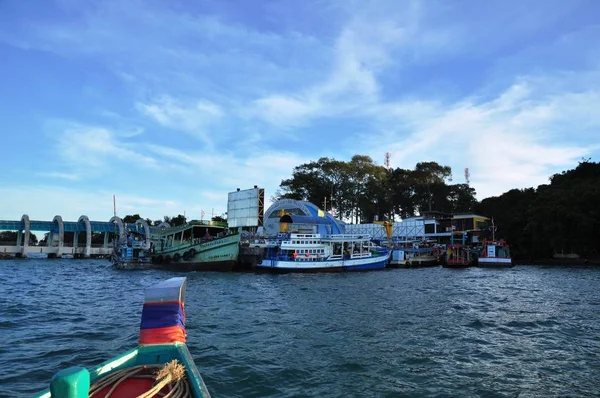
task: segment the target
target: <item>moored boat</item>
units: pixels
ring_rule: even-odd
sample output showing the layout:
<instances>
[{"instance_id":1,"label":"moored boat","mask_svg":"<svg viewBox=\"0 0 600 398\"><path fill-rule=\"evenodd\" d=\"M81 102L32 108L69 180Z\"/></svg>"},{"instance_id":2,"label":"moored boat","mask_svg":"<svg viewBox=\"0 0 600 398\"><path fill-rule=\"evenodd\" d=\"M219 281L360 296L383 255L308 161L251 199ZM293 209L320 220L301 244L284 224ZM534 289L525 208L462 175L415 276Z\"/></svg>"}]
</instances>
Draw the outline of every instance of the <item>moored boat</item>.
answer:
<instances>
[{"instance_id":1,"label":"moored boat","mask_svg":"<svg viewBox=\"0 0 600 398\"><path fill-rule=\"evenodd\" d=\"M413 246L398 246L393 249L389 267L394 268L425 267L432 266L438 266L440 254L438 248L431 245L426 245L424 246L417 244Z\"/></svg>"},{"instance_id":2,"label":"moored boat","mask_svg":"<svg viewBox=\"0 0 600 398\"><path fill-rule=\"evenodd\" d=\"M442 266L448 268L464 268L469 267L475 265L475 261L471 250L468 246L461 244L449 244L446 248L446 252L442 255L441 260Z\"/></svg>"},{"instance_id":3,"label":"moored boat","mask_svg":"<svg viewBox=\"0 0 600 398\"><path fill-rule=\"evenodd\" d=\"M185 296L185 278L179 277L163 281L147 289L143 306L138 347L124 353L93 368L73 367L60 371L54 375L49 388L35 396L39 398L61 397L78 398L96 397L101 398L107 397L118 398L144 396L163 396L170 393L170 396L202 398L211 397L207 389L186 345L184 300Z\"/></svg>"},{"instance_id":4,"label":"moored boat","mask_svg":"<svg viewBox=\"0 0 600 398\"><path fill-rule=\"evenodd\" d=\"M151 260L148 249L149 249L149 243L141 235L130 233L120 241L115 240L113 252L110 257L110 260L115 268L120 269L134 270L143 269L147 269L152 267Z\"/></svg>"},{"instance_id":5,"label":"moored boat","mask_svg":"<svg viewBox=\"0 0 600 398\"><path fill-rule=\"evenodd\" d=\"M151 261L161 269L166 269L178 271L232 271L238 262L240 243L240 234L231 232L223 225L216 225L191 222L182 226L164 229L152 236Z\"/></svg>"},{"instance_id":6,"label":"moored boat","mask_svg":"<svg viewBox=\"0 0 600 398\"><path fill-rule=\"evenodd\" d=\"M283 240L277 248L268 248L265 256L256 266L257 270L277 272L329 272L377 270L385 268L389 261L390 253L389 249L376 246L372 243L369 236L365 235L335 234L331 235L290 233L289 239Z\"/></svg>"},{"instance_id":7,"label":"moored boat","mask_svg":"<svg viewBox=\"0 0 600 398\"><path fill-rule=\"evenodd\" d=\"M477 260L477 264L479 267L508 268L514 266L510 253L509 245L503 240L498 241L492 240L484 240Z\"/></svg>"}]
</instances>

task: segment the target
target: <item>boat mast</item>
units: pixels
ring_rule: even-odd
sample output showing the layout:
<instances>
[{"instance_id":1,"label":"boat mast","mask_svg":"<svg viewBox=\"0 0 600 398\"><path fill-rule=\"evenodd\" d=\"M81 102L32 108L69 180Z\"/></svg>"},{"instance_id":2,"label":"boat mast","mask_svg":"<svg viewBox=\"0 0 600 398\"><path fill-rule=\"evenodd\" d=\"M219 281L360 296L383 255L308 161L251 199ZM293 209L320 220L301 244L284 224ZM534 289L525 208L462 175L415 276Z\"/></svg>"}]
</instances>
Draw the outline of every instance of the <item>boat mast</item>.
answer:
<instances>
[{"instance_id":1,"label":"boat mast","mask_svg":"<svg viewBox=\"0 0 600 398\"><path fill-rule=\"evenodd\" d=\"M116 231L117 227L116 210L116 196L117 195L113 194L113 213L114 217L113 226L114 226L113 231L113 242L115 242L117 232Z\"/></svg>"}]
</instances>

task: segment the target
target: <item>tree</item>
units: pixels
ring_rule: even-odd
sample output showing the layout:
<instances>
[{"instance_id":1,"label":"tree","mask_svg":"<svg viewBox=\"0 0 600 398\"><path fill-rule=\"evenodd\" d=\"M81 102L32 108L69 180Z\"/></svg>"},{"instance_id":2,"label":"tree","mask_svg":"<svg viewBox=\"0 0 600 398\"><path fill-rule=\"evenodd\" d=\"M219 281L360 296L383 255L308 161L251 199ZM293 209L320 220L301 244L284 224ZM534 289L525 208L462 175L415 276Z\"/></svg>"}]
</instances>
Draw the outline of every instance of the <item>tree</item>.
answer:
<instances>
[{"instance_id":1,"label":"tree","mask_svg":"<svg viewBox=\"0 0 600 398\"><path fill-rule=\"evenodd\" d=\"M139 214L136 214L132 215L127 215L121 220L125 223L132 224L134 223L141 218Z\"/></svg>"},{"instance_id":2,"label":"tree","mask_svg":"<svg viewBox=\"0 0 600 398\"><path fill-rule=\"evenodd\" d=\"M0 231L0 242L8 242L12 243L17 241L18 231ZM29 239L29 245L36 245L38 242L36 235L30 232ZM23 237L24 239L24 235L23 233Z\"/></svg>"},{"instance_id":3,"label":"tree","mask_svg":"<svg viewBox=\"0 0 600 398\"><path fill-rule=\"evenodd\" d=\"M419 212L422 214L424 210L432 211L432 204L433 200L432 191L432 186L444 184L446 179L451 179L452 171L449 166L442 166L435 162L419 162L412 173L415 186L415 195L417 199Z\"/></svg>"},{"instance_id":4,"label":"tree","mask_svg":"<svg viewBox=\"0 0 600 398\"><path fill-rule=\"evenodd\" d=\"M393 211L393 215L399 215L402 219L416 215L416 208L414 199L415 191L414 193L415 185L413 182L411 170L396 168L390 174L389 186L391 197L391 204Z\"/></svg>"},{"instance_id":5,"label":"tree","mask_svg":"<svg viewBox=\"0 0 600 398\"><path fill-rule=\"evenodd\" d=\"M186 222L186 218L182 215L180 214L176 217L174 217L170 218L170 220L169 224L172 226L180 226L185 224Z\"/></svg>"},{"instance_id":6,"label":"tree","mask_svg":"<svg viewBox=\"0 0 600 398\"><path fill-rule=\"evenodd\" d=\"M369 156L356 154L347 162L326 158L303 164L294 168L292 177L281 182L280 189L272 199L276 200L286 198L309 201L322 207L326 196L331 207L335 205L339 217L357 222L373 220L375 216L382 219L386 217L392 219L397 215L408 217L434 207L452 212L453 207L468 208L474 203L474 190L460 184L449 188L444 181L452 175L450 167L431 162L418 163L413 171L401 169L388 170L382 166L375 164Z\"/></svg>"}]
</instances>

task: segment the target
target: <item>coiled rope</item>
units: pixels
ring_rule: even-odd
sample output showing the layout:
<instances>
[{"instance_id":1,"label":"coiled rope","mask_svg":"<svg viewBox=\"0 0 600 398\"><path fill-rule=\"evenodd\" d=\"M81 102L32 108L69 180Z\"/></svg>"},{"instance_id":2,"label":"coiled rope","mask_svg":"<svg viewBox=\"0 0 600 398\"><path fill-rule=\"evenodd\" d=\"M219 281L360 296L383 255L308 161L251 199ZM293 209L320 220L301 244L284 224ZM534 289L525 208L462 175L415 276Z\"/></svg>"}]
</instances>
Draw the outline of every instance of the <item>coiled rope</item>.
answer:
<instances>
[{"instance_id":1,"label":"coiled rope","mask_svg":"<svg viewBox=\"0 0 600 398\"><path fill-rule=\"evenodd\" d=\"M109 398L119 384L128 379L133 378L148 378L155 379L155 382L150 390L135 398L149 398L158 395L164 398L189 398L193 397L189 383L185 375L185 367L176 360L174 360L164 365L158 364L140 365L120 370L104 377L93 383L90 387L89 398L90 398L107 387L112 386L104 398ZM160 392L167 384L170 388L169 392L165 394ZM152 370L155 375L151 374Z\"/></svg>"}]
</instances>

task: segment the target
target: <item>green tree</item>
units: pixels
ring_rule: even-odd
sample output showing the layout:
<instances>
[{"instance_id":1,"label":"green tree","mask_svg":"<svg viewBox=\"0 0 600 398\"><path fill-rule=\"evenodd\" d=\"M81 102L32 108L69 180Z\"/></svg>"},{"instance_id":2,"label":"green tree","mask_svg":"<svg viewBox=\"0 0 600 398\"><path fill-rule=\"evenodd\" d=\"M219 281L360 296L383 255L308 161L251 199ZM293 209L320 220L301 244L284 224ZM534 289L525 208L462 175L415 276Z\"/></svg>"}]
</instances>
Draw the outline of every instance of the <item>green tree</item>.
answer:
<instances>
[{"instance_id":1,"label":"green tree","mask_svg":"<svg viewBox=\"0 0 600 398\"><path fill-rule=\"evenodd\" d=\"M186 219L183 215L179 214L178 216L170 218L170 223L168 223L172 226L180 226L185 224L186 223Z\"/></svg>"},{"instance_id":2,"label":"green tree","mask_svg":"<svg viewBox=\"0 0 600 398\"><path fill-rule=\"evenodd\" d=\"M0 242L8 242L12 243L17 241L18 232L16 231L0 231ZM36 245L38 242L36 235L30 232L29 239L29 245Z\"/></svg>"},{"instance_id":3,"label":"green tree","mask_svg":"<svg viewBox=\"0 0 600 398\"><path fill-rule=\"evenodd\" d=\"M432 161L428 162L418 162L412 173L414 184L415 198L417 202L417 208L421 214L425 211L432 211L433 207L433 199L432 188L435 186L445 185L446 178L447 179L451 180L452 172L451 168L448 166L442 166L435 162Z\"/></svg>"},{"instance_id":4,"label":"green tree","mask_svg":"<svg viewBox=\"0 0 600 398\"><path fill-rule=\"evenodd\" d=\"M415 195L415 185L412 178L412 170L397 168L390 172L390 179L388 187L391 197L391 206L393 210L393 215L399 215L402 219L416 215L416 209L414 197Z\"/></svg>"},{"instance_id":5,"label":"green tree","mask_svg":"<svg viewBox=\"0 0 600 398\"><path fill-rule=\"evenodd\" d=\"M121 220L125 223L132 224L136 222L138 220L142 218L139 214L135 214L133 215L127 215Z\"/></svg>"}]
</instances>

